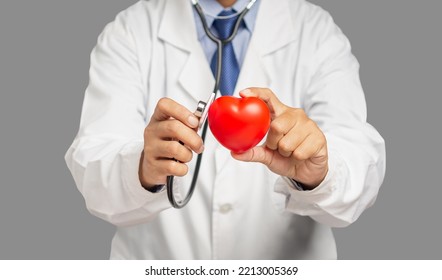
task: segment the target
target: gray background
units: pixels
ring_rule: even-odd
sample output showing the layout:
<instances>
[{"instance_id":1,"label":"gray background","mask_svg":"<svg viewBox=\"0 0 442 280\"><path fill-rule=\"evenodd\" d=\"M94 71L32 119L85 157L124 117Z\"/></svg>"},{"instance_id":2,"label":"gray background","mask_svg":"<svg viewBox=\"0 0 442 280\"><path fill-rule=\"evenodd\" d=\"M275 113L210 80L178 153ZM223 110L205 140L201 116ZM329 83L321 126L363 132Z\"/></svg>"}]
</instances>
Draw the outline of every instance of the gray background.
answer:
<instances>
[{"instance_id":1,"label":"gray background","mask_svg":"<svg viewBox=\"0 0 442 280\"><path fill-rule=\"evenodd\" d=\"M89 54L105 24L113 19L118 12L136 1L100 0L78 1L57 0L21 1L0 1L0 185L0 259L107 259L114 228L88 213L64 162L63 156L74 137L78 128L83 93L88 81ZM368 104L369 120L382 134L387 144L387 175L375 206L364 213L359 220L348 228L335 230L340 259L442 259L441 185L439 180L442 164L440 122L441 91L437 84L442 80L441 69L441 1L418 0L370 0L315 0L314 2L329 10L338 24L351 40L354 52L362 65L361 74Z\"/></svg>"}]
</instances>

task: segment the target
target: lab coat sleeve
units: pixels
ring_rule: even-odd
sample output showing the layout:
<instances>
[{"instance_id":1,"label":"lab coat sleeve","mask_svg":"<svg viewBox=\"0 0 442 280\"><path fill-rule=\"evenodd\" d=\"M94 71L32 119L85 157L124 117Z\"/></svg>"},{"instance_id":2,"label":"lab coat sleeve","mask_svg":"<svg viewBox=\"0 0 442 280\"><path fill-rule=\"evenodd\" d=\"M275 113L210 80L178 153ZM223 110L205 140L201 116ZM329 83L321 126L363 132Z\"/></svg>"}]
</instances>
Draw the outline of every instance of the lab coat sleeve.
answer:
<instances>
[{"instance_id":1,"label":"lab coat sleeve","mask_svg":"<svg viewBox=\"0 0 442 280\"><path fill-rule=\"evenodd\" d=\"M316 38L316 43L311 55L311 76L310 83L306 88L303 102L304 108L309 117L316 122L326 137L329 155L329 170L323 182L316 189L309 191L301 191L295 188L293 184L283 178L279 178L275 186L275 192L280 195L279 207L285 210L300 215L308 216L321 223L334 227L341 227L349 225L357 219L363 211L374 203L385 174L385 146L384 141L377 131L366 121L366 104L359 76L359 64L351 52L350 43L326 12L320 10L309 22L308 36Z\"/></svg>"},{"instance_id":2,"label":"lab coat sleeve","mask_svg":"<svg viewBox=\"0 0 442 280\"><path fill-rule=\"evenodd\" d=\"M87 208L92 214L118 226L127 226L146 222L155 217L158 212L170 207L167 199L166 192L152 193L146 190L141 186L138 175L139 164L144 145L143 138L144 129L146 125L146 86L138 57L135 39L127 22L132 17L123 12L103 30L91 55L90 80L85 94L79 131L73 143L65 155L65 159L79 190L84 197Z\"/></svg>"}]
</instances>

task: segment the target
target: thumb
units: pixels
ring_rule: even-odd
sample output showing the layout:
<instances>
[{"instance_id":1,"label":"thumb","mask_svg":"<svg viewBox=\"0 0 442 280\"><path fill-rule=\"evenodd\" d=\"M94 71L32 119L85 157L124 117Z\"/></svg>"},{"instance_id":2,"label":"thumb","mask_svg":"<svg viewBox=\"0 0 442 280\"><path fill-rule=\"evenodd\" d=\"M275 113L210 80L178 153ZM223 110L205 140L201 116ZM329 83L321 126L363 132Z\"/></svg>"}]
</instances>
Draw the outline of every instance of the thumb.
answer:
<instances>
[{"instance_id":1,"label":"thumb","mask_svg":"<svg viewBox=\"0 0 442 280\"><path fill-rule=\"evenodd\" d=\"M266 165L269 165L273 156L273 151L267 148L262 146L258 146L248 150L243 153L239 153L231 152L232 157L237 160L247 162L258 162L262 163Z\"/></svg>"}]
</instances>

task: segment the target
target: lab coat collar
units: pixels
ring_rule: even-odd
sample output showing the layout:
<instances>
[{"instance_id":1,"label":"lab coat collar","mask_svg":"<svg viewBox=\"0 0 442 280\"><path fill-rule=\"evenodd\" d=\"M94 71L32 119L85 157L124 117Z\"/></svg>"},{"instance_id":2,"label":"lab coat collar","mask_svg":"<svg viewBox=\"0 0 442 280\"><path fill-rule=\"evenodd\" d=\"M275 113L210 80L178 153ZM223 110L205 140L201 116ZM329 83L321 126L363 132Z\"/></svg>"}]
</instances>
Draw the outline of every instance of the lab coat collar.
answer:
<instances>
[{"instance_id":1,"label":"lab coat collar","mask_svg":"<svg viewBox=\"0 0 442 280\"><path fill-rule=\"evenodd\" d=\"M266 56L270 56L278 50L288 46L291 43L297 40L298 36L299 28L295 28L291 17L289 0L279 0L277 4L270 0L261 0L256 21L255 29L253 33L235 90L238 95L238 91L247 87L271 87L272 83L270 71L275 68L266 64Z\"/></svg>"},{"instance_id":2,"label":"lab coat collar","mask_svg":"<svg viewBox=\"0 0 442 280\"><path fill-rule=\"evenodd\" d=\"M214 79L208 62L207 61L199 41L198 42L194 18L192 10L192 6L190 1L165 0L164 10L158 33L159 39L169 44L179 50L173 50L173 55L169 56L176 61L176 67L180 72L178 82L182 87L194 100L196 105L198 101L207 101L214 86Z\"/></svg>"},{"instance_id":3,"label":"lab coat collar","mask_svg":"<svg viewBox=\"0 0 442 280\"><path fill-rule=\"evenodd\" d=\"M183 65L176 65L182 71L179 78L179 82L186 91L197 101L207 99L214 84L214 79L197 36L194 18L190 1L165 0L163 19L160 25L158 35L160 39L181 50L182 55L188 56L187 58L179 61L185 61ZM270 0L261 0L254 31L250 42L249 47L238 81L236 92L244 87L255 86L269 86L270 84L268 69L262 60L266 55L270 55L279 49L283 48L288 45L296 39L299 28L294 28L293 21L290 14L290 5L289 0L279 0L277 4ZM195 82L195 77L198 77L198 83Z\"/></svg>"},{"instance_id":4,"label":"lab coat collar","mask_svg":"<svg viewBox=\"0 0 442 280\"><path fill-rule=\"evenodd\" d=\"M183 50L190 51L195 48L195 45L198 44L197 37L193 15L191 9L192 9L190 1L177 1L165 0L164 12L159 29L159 38Z\"/></svg>"},{"instance_id":5,"label":"lab coat collar","mask_svg":"<svg viewBox=\"0 0 442 280\"><path fill-rule=\"evenodd\" d=\"M295 28L293 22L290 12L291 9L289 0L277 0L278 4L271 0L262 0L259 9L256 21L255 31L253 35L252 39L259 49L261 56L264 56L284 47L296 40L300 28Z\"/></svg>"}]
</instances>

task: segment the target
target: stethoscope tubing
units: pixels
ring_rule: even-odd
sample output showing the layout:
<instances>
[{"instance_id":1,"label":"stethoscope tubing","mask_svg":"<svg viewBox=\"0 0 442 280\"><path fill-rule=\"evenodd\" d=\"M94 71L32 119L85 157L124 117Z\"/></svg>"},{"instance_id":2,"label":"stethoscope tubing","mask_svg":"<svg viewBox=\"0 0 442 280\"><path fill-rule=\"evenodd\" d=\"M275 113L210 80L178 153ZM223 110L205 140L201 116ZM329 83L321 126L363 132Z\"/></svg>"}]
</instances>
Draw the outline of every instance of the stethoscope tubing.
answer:
<instances>
[{"instance_id":1,"label":"stethoscope tubing","mask_svg":"<svg viewBox=\"0 0 442 280\"><path fill-rule=\"evenodd\" d=\"M215 83L213 93L216 95L219 90L221 74L222 64L223 47L234 39L237 34L240 25L244 17L256 1L257 0L251 0L241 13L240 11L231 35L225 39L221 39L214 35L210 29L205 18L203 9L202 9L197 0L192 0L192 4L201 20L205 32L209 39L217 44L217 61L215 75ZM175 208L179 209L184 207L190 200L194 192L200 169L203 153L198 154L194 172L189 190L182 201L177 201L175 198L173 189L174 177L173 175L167 176L166 186L167 190L167 194L170 204ZM201 136L204 143L208 126L207 119L204 123ZM210 104L206 104L206 106L210 106Z\"/></svg>"}]
</instances>

